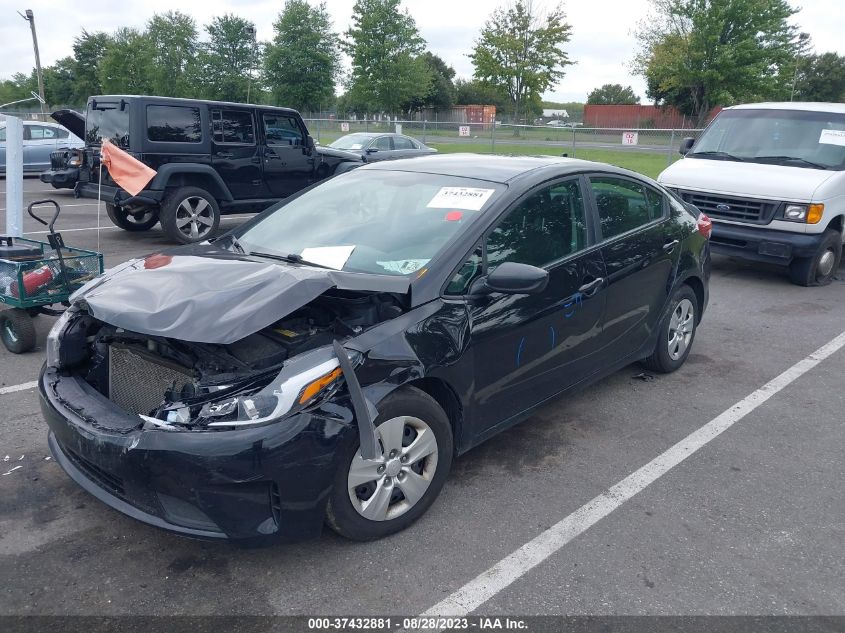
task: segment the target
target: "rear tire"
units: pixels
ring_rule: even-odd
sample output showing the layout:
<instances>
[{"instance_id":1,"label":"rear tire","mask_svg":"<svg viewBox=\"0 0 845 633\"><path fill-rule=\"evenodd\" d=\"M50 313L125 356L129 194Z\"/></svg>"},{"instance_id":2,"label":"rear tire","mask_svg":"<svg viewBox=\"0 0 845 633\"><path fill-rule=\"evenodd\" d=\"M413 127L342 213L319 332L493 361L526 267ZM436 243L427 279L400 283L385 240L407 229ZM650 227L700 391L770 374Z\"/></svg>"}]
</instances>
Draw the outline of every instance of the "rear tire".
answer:
<instances>
[{"instance_id":1,"label":"rear tire","mask_svg":"<svg viewBox=\"0 0 845 633\"><path fill-rule=\"evenodd\" d=\"M142 207L137 213L129 213L122 208L118 208L111 204L106 204L107 213L111 221L120 228L129 232L140 232L149 230L159 222L158 216L155 210L147 207Z\"/></svg>"},{"instance_id":2,"label":"rear tire","mask_svg":"<svg viewBox=\"0 0 845 633\"><path fill-rule=\"evenodd\" d=\"M670 300L668 309L659 323L657 341L654 350L650 356L641 362L646 368L659 373L670 373L675 371L683 365L692 347L696 333L699 307L695 292L687 285L681 285Z\"/></svg>"},{"instance_id":3,"label":"rear tire","mask_svg":"<svg viewBox=\"0 0 845 633\"><path fill-rule=\"evenodd\" d=\"M0 312L0 338L7 349L11 352L17 354L28 352L35 348L37 340L33 320L25 310L17 308L13 308Z\"/></svg>"},{"instance_id":4,"label":"rear tire","mask_svg":"<svg viewBox=\"0 0 845 633\"><path fill-rule=\"evenodd\" d=\"M823 239L816 253L810 257L795 258L791 263L789 269L790 279L794 284L804 286L822 286L831 283L840 264L842 253L842 237L840 233L832 229L827 229L823 235Z\"/></svg>"},{"instance_id":5,"label":"rear tire","mask_svg":"<svg viewBox=\"0 0 845 633\"><path fill-rule=\"evenodd\" d=\"M216 233L220 222L220 209L215 197L205 190L197 187L189 186L175 189L167 193L161 204L160 220L163 231L171 240L184 244L200 242L208 239Z\"/></svg>"},{"instance_id":6,"label":"rear tire","mask_svg":"<svg viewBox=\"0 0 845 633\"><path fill-rule=\"evenodd\" d=\"M432 397L416 388L404 387L390 394L379 406L379 416L375 423L382 454L374 463L361 459L358 439L349 443L340 460L327 510L327 523L338 534L353 540L372 540L403 530L425 513L439 494L450 471L453 452L452 430L447 415Z\"/></svg>"}]
</instances>

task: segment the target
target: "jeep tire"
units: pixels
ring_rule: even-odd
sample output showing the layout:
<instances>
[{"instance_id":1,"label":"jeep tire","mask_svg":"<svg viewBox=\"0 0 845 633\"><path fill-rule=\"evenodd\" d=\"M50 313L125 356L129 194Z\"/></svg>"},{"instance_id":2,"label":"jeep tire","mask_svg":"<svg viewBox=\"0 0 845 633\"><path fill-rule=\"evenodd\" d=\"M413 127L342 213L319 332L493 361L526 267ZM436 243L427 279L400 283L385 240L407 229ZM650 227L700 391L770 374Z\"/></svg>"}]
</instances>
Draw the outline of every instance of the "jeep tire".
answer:
<instances>
[{"instance_id":1,"label":"jeep tire","mask_svg":"<svg viewBox=\"0 0 845 633\"><path fill-rule=\"evenodd\" d=\"M207 191L198 187L186 186L173 189L168 191L161 203L160 222L165 235L172 240L184 244L200 242L208 239L216 233L220 222L220 210L217 200Z\"/></svg>"},{"instance_id":2,"label":"jeep tire","mask_svg":"<svg viewBox=\"0 0 845 633\"><path fill-rule=\"evenodd\" d=\"M148 207L142 207L132 213L128 212L122 208L118 208L111 204L106 204L106 210L109 217L113 224L124 230L131 232L140 232L149 230L159 222L159 218L156 210Z\"/></svg>"}]
</instances>

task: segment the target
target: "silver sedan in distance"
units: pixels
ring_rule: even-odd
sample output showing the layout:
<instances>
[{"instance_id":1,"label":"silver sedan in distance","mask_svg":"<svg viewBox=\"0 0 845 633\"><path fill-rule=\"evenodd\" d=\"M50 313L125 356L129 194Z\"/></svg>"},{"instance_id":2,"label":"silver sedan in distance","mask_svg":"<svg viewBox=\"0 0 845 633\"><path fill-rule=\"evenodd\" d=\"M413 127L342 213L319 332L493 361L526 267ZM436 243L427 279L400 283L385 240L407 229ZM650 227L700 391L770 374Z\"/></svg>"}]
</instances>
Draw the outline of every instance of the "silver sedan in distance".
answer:
<instances>
[{"instance_id":1,"label":"silver sedan in distance","mask_svg":"<svg viewBox=\"0 0 845 633\"><path fill-rule=\"evenodd\" d=\"M361 155L363 162L371 162L428 155L437 153L436 149L427 146L418 140L402 134L390 133L353 133L344 136L331 143L329 147Z\"/></svg>"},{"instance_id":2,"label":"silver sedan in distance","mask_svg":"<svg viewBox=\"0 0 845 633\"><path fill-rule=\"evenodd\" d=\"M84 148L84 141L70 132L66 127L53 123L23 120L23 173L37 173L50 168L51 162L51 153L61 148ZM6 174L6 121L0 121L0 174Z\"/></svg>"}]
</instances>

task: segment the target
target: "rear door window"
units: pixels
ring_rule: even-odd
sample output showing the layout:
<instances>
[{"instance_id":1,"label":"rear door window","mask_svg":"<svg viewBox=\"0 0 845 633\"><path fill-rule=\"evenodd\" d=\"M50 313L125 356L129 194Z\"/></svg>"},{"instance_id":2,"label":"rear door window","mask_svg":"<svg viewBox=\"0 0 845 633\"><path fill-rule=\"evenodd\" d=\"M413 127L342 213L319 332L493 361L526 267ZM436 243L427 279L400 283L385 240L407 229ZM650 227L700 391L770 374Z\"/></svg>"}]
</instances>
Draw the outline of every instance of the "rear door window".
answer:
<instances>
[{"instance_id":1,"label":"rear door window","mask_svg":"<svg viewBox=\"0 0 845 633\"><path fill-rule=\"evenodd\" d=\"M252 113L247 111L229 110L212 110L212 120L214 141L219 144L228 144L255 145L255 134Z\"/></svg>"},{"instance_id":2,"label":"rear door window","mask_svg":"<svg viewBox=\"0 0 845 633\"><path fill-rule=\"evenodd\" d=\"M198 143L202 141L202 132L200 112L199 108L179 106L148 105L146 109L147 117L147 136L150 141L165 142Z\"/></svg>"}]
</instances>

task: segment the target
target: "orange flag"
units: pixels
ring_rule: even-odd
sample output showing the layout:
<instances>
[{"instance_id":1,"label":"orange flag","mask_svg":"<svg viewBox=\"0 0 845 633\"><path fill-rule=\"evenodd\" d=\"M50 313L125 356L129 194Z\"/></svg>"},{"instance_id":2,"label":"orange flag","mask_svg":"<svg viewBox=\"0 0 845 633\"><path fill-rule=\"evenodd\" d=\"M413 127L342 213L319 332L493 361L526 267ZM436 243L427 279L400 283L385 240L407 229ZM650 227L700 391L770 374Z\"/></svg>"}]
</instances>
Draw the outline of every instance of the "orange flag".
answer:
<instances>
[{"instance_id":1,"label":"orange flag","mask_svg":"<svg viewBox=\"0 0 845 633\"><path fill-rule=\"evenodd\" d=\"M101 162L107 168L112 179L126 191L133 196L138 195L156 174L157 172L119 148L106 139L103 139L101 151Z\"/></svg>"}]
</instances>

